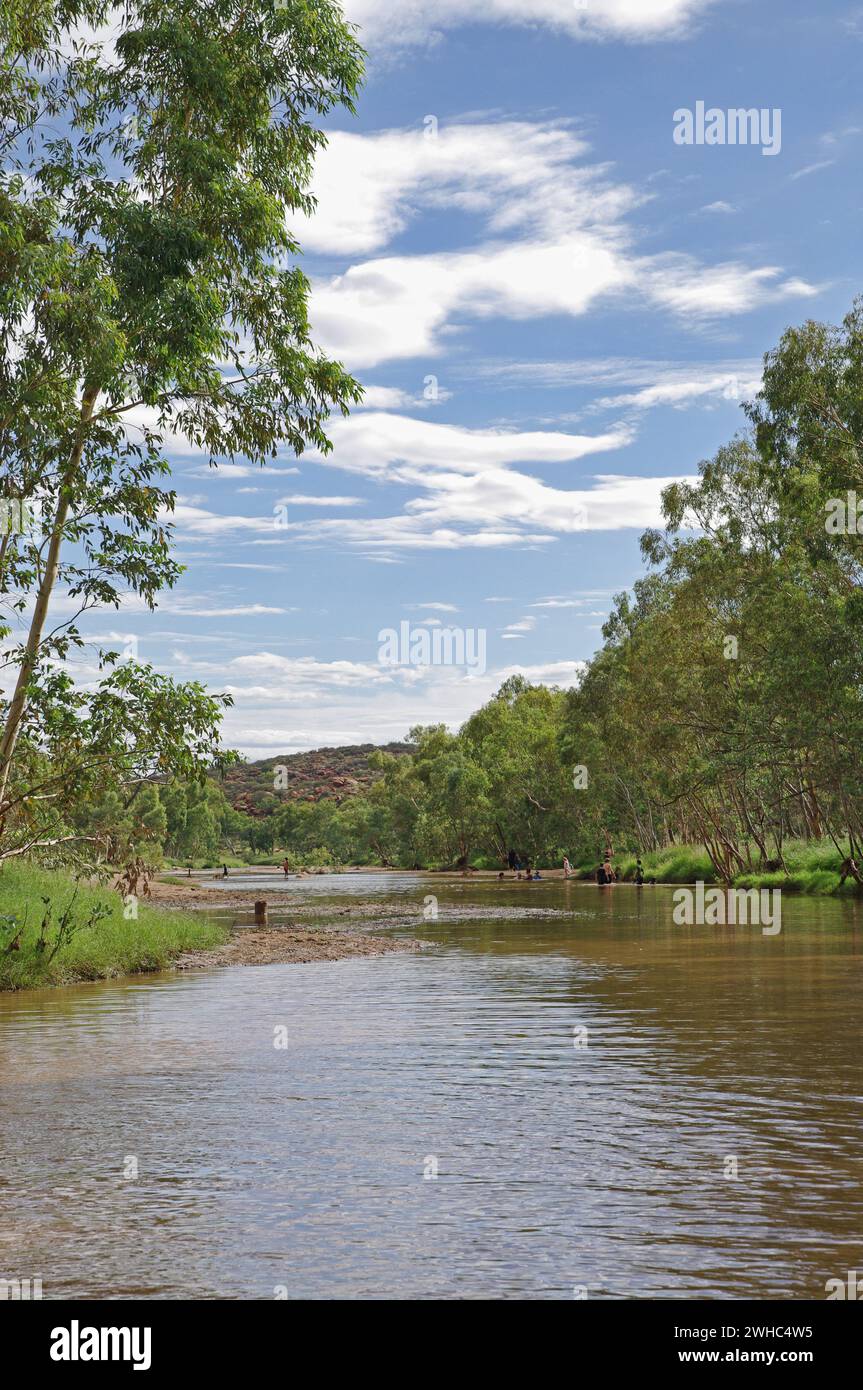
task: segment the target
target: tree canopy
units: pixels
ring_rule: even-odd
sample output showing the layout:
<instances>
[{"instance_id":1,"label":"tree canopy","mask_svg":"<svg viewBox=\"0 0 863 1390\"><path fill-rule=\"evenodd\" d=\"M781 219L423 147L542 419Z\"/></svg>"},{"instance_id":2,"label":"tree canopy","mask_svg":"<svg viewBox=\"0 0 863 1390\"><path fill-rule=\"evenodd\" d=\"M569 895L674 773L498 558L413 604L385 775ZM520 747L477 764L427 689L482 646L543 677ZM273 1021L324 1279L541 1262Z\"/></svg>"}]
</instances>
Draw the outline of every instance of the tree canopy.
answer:
<instances>
[{"instance_id":1,"label":"tree canopy","mask_svg":"<svg viewBox=\"0 0 863 1390\"><path fill-rule=\"evenodd\" d=\"M0 14L0 339L0 497L32 507L33 524L3 527L0 543L3 661L13 686L0 711L0 858L73 837L61 806L91 791L96 768L110 766L121 783L150 775L199 776L218 754L218 716L227 699L118 661L118 652L100 651L105 680L76 693L61 665L84 642L76 622L83 611L135 595L151 608L182 572L171 552L173 493L163 439L168 432L185 437L212 465L238 457L263 465L281 450L329 449L325 426L331 410L345 412L361 395L356 383L310 341L306 282L289 222L312 206L308 186L314 155L325 139L318 121L336 105L352 110L362 71L362 54L337 5L317 0L126 0L121 4L9 0ZM55 592L72 603L72 617L49 617Z\"/></svg>"}]
</instances>

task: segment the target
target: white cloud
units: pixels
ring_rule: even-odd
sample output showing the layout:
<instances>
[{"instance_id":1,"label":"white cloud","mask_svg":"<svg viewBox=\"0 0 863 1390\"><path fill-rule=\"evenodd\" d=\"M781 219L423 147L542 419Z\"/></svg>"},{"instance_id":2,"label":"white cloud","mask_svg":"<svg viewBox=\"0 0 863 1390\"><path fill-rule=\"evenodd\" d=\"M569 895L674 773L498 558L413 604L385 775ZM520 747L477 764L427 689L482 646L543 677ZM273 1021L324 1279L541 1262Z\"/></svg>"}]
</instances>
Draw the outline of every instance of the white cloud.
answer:
<instances>
[{"instance_id":1,"label":"white cloud","mask_svg":"<svg viewBox=\"0 0 863 1390\"><path fill-rule=\"evenodd\" d=\"M536 601L527 606L532 608L551 609L571 609L585 607L589 601L587 598L570 598L554 597Z\"/></svg>"},{"instance_id":2,"label":"white cloud","mask_svg":"<svg viewBox=\"0 0 863 1390\"><path fill-rule=\"evenodd\" d=\"M566 465L629 445L633 434L627 426L618 426L596 435L543 431L521 432L459 427L385 413L365 413L332 423L333 453L320 460L324 465L415 489L399 515L367 518L308 519L279 526L279 536L263 539L273 528L273 516L227 516L198 507L177 507L177 530L197 538L253 535L252 544L302 545L341 544L372 555L383 550L387 559L404 550L484 549L549 544L556 535L589 530L610 530L655 525L661 520L659 494L674 478L649 478L602 474L574 488L555 487L518 469L516 465L545 464Z\"/></svg>"},{"instance_id":3,"label":"white cloud","mask_svg":"<svg viewBox=\"0 0 863 1390\"><path fill-rule=\"evenodd\" d=\"M824 133L819 137L820 143L828 147L833 147L846 139L854 137L861 133L861 127L853 125L834 130L831 130Z\"/></svg>"},{"instance_id":4,"label":"white cloud","mask_svg":"<svg viewBox=\"0 0 863 1390\"><path fill-rule=\"evenodd\" d=\"M292 494L278 499L277 505L297 505L326 508L341 507L351 507L363 504L362 499L349 496L318 496L303 494Z\"/></svg>"},{"instance_id":5,"label":"white cloud","mask_svg":"<svg viewBox=\"0 0 863 1390\"><path fill-rule=\"evenodd\" d=\"M234 533L272 531L274 523L273 512L252 517L227 514L220 514L204 508L178 505L171 517L180 536L193 536L200 540L206 536L227 535Z\"/></svg>"},{"instance_id":6,"label":"white cloud","mask_svg":"<svg viewBox=\"0 0 863 1390\"><path fill-rule=\"evenodd\" d=\"M698 264L692 257L680 254L668 254L639 262L639 277L641 291L655 304L691 319L731 316L749 312L762 305L796 297L811 297L818 293L817 287L795 278L785 280L779 267L768 266L751 269L738 262L726 262L712 267Z\"/></svg>"},{"instance_id":7,"label":"white cloud","mask_svg":"<svg viewBox=\"0 0 863 1390\"><path fill-rule=\"evenodd\" d=\"M298 611L294 608L256 603L243 603L229 602L213 595L193 594L184 595L165 590L158 598L157 611L162 616L169 614L180 617L213 618L245 616L280 615ZM140 617L149 622L152 611L143 597L131 591L120 592L118 604L101 604L87 607L89 612L102 614L115 613L129 618ZM52 595L49 612L52 620L67 618L81 611L82 602L79 597L70 596L68 592L58 590ZM32 598L24 611L24 617L32 611ZM92 633L86 640L96 640Z\"/></svg>"},{"instance_id":8,"label":"white cloud","mask_svg":"<svg viewBox=\"0 0 863 1390\"><path fill-rule=\"evenodd\" d=\"M354 368L370 367L389 360L417 357L431 358L442 352L455 329L455 318L500 316L526 319L558 314L581 315L602 295L636 289L635 271L615 248L613 240L591 232L548 243L515 242L462 252L385 258L356 265L327 283L317 284L312 295L311 314L314 334L333 353Z\"/></svg>"},{"instance_id":9,"label":"white cloud","mask_svg":"<svg viewBox=\"0 0 863 1390\"><path fill-rule=\"evenodd\" d=\"M175 613L193 617L202 617L207 618L245 616L274 615L281 615L294 610L257 604L217 607L207 606L200 608L174 608ZM160 610L164 606L160 604Z\"/></svg>"},{"instance_id":10,"label":"white cloud","mask_svg":"<svg viewBox=\"0 0 863 1390\"><path fill-rule=\"evenodd\" d=\"M666 39L680 36L707 7L711 0L399 0L395 6L391 0L344 0L347 17L361 26L361 38L375 53L379 48L392 49L434 40L443 31L464 24L485 23L534 26L543 25L576 39L610 38L629 41Z\"/></svg>"},{"instance_id":11,"label":"white cloud","mask_svg":"<svg viewBox=\"0 0 863 1390\"><path fill-rule=\"evenodd\" d=\"M704 370L700 372L691 369L667 374L664 378L633 392L604 397L595 403L597 407L618 410L627 406L643 410L667 405L681 410L696 402L717 401L739 402L753 398L761 388L761 371L750 366L739 370Z\"/></svg>"},{"instance_id":12,"label":"white cloud","mask_svg":"<svg viewBox=\"0 0 863 1390\"><path fill-rule=\"evenodd\" d=\"M503 635L510 634L510 635L525 634L533 631L536 625L536 618L529 616L518 621L507 625L503 631Z\"/></svg>"},{"instance_id":13,"label":"white cloud","mask_svg":"<svg viewBox=\"0 0 863 1390\"><path fill-rule=\"evenodd\" d=\"M369 135L337 133L318 163L319 210L301 235L307 246L353 256L380 252L418 214L440 206L456 206L477 216L476 243L456 250L415 255L374 255L314 284L310 314L315 335L325 347L356 370L406 358L434 358L449 348L467 321L498 316L519 320L563 314L577 318L606 301L658 307L692 322L744 313L765 304L816 293L816 288L776 267L727 262L712 267L678 251L639 257L634 250L635 234L625 219L645 198L628 186L611 182L607 165L578 163L588 150L584 140L564 123L453 124L427 140L420 131L390 131Z\"/></svg>"},{"instance_id":14,"label":"white cloud","mask_svg":"<svg viewBox=\"0 0 863 1390\"><path fill-rule=\"evenodd\" d=\"M223 671L231 690L250 689L230 683L240 677L255 678L260 681L276 680L275 692L264 683L253 688L269 690L272 698L301 702L306 699L310 688L317 690L338 687L388 683L393 669L373 662L359 663L344 661L323 662L311 657L290 658L265 651L251 655L238 657L213 669Z\"/></svg>"},{"instance_id":15,"label":"white cloud","mask_svg":"<svg viewBox=\"0 0 863 1390\"><path fill-rule=\"evenodd\" d=\"M435 491L431 497L408 504L410 511L438 527L455 523L498 526L517 523L535 530L557 533L638 528L656 525L661 521L660 495L663 489L676 479L668 477L652 478L605 475L594 480L594 486L566 490L552 487L533 477L506 470L488 470L473 478L463 479L455 475L434 479Z\"/></svg>"},{"instance_id":16,"label":"white cloud","mask_svg":"<svg viewBox=\"0 0 863 1390\"><path fill-rule=\"evenodd\" d=\"M364 394L363 399L359 406L355 406L354 409L370 409L393 410L411 406L416 403L409 393L399 388L368 384L364 386Z\"/></svg>"},{"instance_id":17,"label":"white cloud","mask_svg":"<svg viewBox=\"0 0 863 1390\"><path fill-rule=\"evenodd\" d=\"M836 160L832 159L815 162L803 167L790 175L791 182L798 180L835 165Z\"/></svg>"},{"instance_id":18,"label":"white cloud","mask_svg":"<svg viewBox=\"0 0 863 1390\"><path fill-rule=\"evenodd\" d=\"M519 464L570 464L592 455L624 447L631 442L631 431L622 425L595 436L550 431L514 432L469 429L398 416L367 414L333 424L334 449L326 464L423 489L423 494L408 501L403 516L358 523L347 520L318 523L329 537L374 546L415 546L491 545L548 540L542 534L651 525L659 521L659 494L670 478L631 478L608 474L577 490L554 487L514 467ZM457 527L473 527L469 533L455 531Z\"/></svg>"},{"instance_id":19,"label":"white cloud","mask_svg":"<svg viewBox=\"0 0 863 1390\"><path fill-rule=\"evenodd\" d=\"M429 525L428 518L395 516L360 523L344 520L325 521L305 524L296 539L304 542L347 545L353 548L381 548L386 551L399 550L425 550L496 549L550 544L555 538L541 531L524 530L519 521L509 525L485 526L478 530L461 529L456 525Z\"/></svg>"},{"instance_id":20,"label":"white cloud","mask_svg":"<svg viewBox=\"0 0 863 1390\"><path fill-rule=\"evenodd\" d=\"M633 433L623 425L595 435L545 431L521 432L490 429L472 429L382 412L334 420L329 427L334 451L324 459L325 464L372 477L414 483L428 470L474 474L479 469L527 463L564 463L627 446Z\"/></svg>"},{"instance_id":21,"label":"white cloud","mask_svg":"<svg viewBox=\"0 0 863 1390\"><path fill-rule=\"evenodd\" d=\"M607 166L575 164L589 152L588 142L572 128L571 121L544 122L511 121L441 124L431 136L423 129L395 129L367 134L334 131L316 158L312 189L318 203L311 217L291 224L305 250L330 254L366 256L384 249L423 212L452 208L481 218L488 233L530 232L547 237L591 226L610 226L644 199L627 186L609 182Z\"/></svg>"},{"instance_id":22,"label":"white cloud","mask_svg":"<svg viewBox=\"0 0 863 1390\"><path fill-rule=\"evenodd\" d=\"M261 477L264 481L277 483L284 477L299 474L301 470L297 467L285 467L277 460L272 460L265 468L255 464L241 464L222 462L215 467L204 466L189 471L188 476L203 477L216 480L233 481L249 477ZM199 455L201 451L195 447L186 443L180 455ZM245 491L258 491L261 489L241 489Z\"/></svg>"},{"instance_id":23,"label":"white cloud","mask_svg":"<svg viewBox=\"0 0 863 1390\"><path fill-rule=\"evenodd\" d=\"M733 359L704 363L688 361L684 363L618 358L535 362L486 362L477 364L474 369L481 379L558 390L598 385L627 386L637 388L598 397L578 412L576 418L588 417L600 411L626 412L667 406L679 410L696 405L711 408L722 402L738 403L753 398L762 387L761 364L758 359ZM570 419L572 415L557 415L557 421Z\"/></svg>"},{"instance_id":24,"label":"white cloud","mask_svg":"<svg viewBox=\"0 0 863 1390\"><path fill-rule=\"evenodd\" d=\"M759 359L727 359L708 362L699 362L688 359L684 362L642 358L607 357L603 358L569 358L560 360L513 361L495 359L477 362L473 368L480 379L553 389L596 384L647 387L669 381L700 379L718 374L743 379L757 379L761 365Z\"/></svg>"}]
</instances>

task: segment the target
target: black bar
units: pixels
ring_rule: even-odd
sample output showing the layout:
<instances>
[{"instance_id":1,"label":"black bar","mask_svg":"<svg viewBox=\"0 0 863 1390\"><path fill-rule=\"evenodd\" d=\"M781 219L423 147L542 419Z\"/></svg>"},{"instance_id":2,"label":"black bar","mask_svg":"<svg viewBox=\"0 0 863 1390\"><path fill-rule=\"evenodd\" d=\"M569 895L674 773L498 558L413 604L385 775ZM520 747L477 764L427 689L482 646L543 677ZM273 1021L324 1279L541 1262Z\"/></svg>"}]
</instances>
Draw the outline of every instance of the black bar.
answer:
<instances>
[{"instance_id":1,"label":"black bar","mask_svg":"<svg viewBox=\"0 0 863 1390\"><path fill-rule=\"evenodd\" d=\"M443 1372L452 1373L455 1347L440 1337L449 1322L449 1306L437 1302L432 1310L383 1299L359 1306L354 1302L192 1302L149 1300L6 1302L0 1311L0 1323L10 1334L8 1343L27 1355L28 1371L50 1372L52 1380L110 1375L160 1376L167 1372L222 1372L239 1352L251 1372L268 1364L298 1367L314 1356L323 1370L336 1346L348 1356L353 1343L359 1364L369 1356L370 1339L385 1332L375 1313L380 1304L387 1308L387 1340L410 1332L416 1317L422 1337L421 1371L427 1374L439 1355ZM822 1375L855 1364L861 1334L860 1316L837 1301L691 1301L569 1300L564 1303L537 1299L531 1308L469 1300L471 1344L493 1354L517 1346L525 1350L524 1333L562 1334L565 1363L584 1372L590 1364L610 1375L620 1371L700 1374L705 1367L734 1372L752 1367L768 1376L792 1367ZM118 1331L105 1337L104 1353L126 1359L55 1360L51 1352L102 1351L102 1328ZM309 1327L309 1313L335 1320L323 1340ZM454 1312L462 1338L469 1329ZM554 1344L542 1343L544 1361Z\"/></svg>"}]
</instances>

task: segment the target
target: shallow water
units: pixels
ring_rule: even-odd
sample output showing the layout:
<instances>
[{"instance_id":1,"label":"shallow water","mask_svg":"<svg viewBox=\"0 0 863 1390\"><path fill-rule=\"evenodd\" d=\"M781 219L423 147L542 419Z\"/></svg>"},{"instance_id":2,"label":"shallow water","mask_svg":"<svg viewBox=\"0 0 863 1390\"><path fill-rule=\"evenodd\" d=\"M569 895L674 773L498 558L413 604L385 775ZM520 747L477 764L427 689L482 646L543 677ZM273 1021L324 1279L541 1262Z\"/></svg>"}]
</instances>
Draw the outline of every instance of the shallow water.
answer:
<instances>
[{"instance_id":1,"label":"shallow water","mask_svg":"<svg viewBox=\"0 0 863 1390\"><path fill-rule=\"evenodd\" d=\"M564 884L456 883L381 875L416 915L416 933L435 944L426 952L337 963L220 970L0 997L0 1277L42 1277L45 1298L146 1296L200 1298L342 1297L571 1297L579 1285L592 1297L823 1298L825 1280L863 1266L863 1199L860 1192L863 1082L859 1025L863 959L863 915L858 905L785 898L781 934L765 938L757 928L680 928L670 925L671 890ZM523 904L566 910L564 918L459 920L459 909ZM336 881L340 892L383 890L358 877ZM422 919L424 897L439 898L440 920ZM287 1028L288 1048L273 1046L278 1028Z\"/></svg>"},{"instance_id":2,"label":"shallow water","mask_svg":"<svg viewBox=\"0 0 863 1390\"><path fill-rule=\"evenodd\" d=\"M264 898L283 895L287 903L294 896L355 896L374 897L416 893L418 875L414 873L385 872L313 874L285 879L283 872L247 872L232 870L227 878L209 872L193 874L190 881L208 889L221 889L227 892L258 893Z\"/></svg>"}]
</instances>

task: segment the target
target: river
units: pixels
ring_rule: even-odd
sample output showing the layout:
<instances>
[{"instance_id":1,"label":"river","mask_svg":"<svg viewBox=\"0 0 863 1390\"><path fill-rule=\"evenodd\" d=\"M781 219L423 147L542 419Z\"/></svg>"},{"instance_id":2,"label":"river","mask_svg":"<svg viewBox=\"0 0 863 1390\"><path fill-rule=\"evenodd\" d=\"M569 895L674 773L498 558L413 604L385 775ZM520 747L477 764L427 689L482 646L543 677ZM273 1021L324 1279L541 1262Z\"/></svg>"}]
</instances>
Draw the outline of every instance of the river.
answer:
<instances>
[{"instance_id":1,"label":"river","mask_svg":"<svg viewBox=\"0 0 863 1390\"><path fill-rule=\"evenodd\" d=\"M407 929L433 944L423 952L333 963L211 970L0 996L0 1277L42 1277L44 1297L101 1298L823 1298L826 1280L863 1266L863 1199L861 1193L863 914L860 904L785 897L779 935L745 927L674 927L670 889L566 884L452 883L407 874L264 882L262 895L290 907L291 894L398 894L417 923ZM500 919L497 909L528 904L563 915ZM423 903L432 892L441 906L437 921L423 918Z\"/></svg>"}]
</instances>

